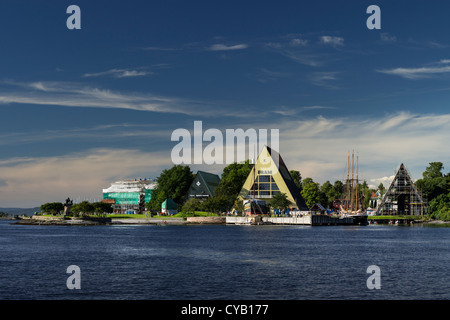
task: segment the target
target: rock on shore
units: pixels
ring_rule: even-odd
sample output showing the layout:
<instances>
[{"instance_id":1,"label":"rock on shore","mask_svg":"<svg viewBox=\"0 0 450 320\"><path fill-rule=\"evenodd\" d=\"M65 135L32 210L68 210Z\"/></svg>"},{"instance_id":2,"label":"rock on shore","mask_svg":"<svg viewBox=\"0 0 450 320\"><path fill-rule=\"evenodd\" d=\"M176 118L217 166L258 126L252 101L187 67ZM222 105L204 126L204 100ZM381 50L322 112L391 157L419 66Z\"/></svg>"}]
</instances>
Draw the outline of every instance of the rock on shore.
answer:
<instances>
[{"instance_id":1,"label":"rock on shore","mask_svg":"<svg viewBox=\"0 0 450 320\"><path fill-rule=\"evenodd\" d=\"M192 224L225 224L226 222L226 217L223 217L212 216L208 217L187 217L187 223Z\"/></svg>"},{"instance_id":2,"label":"rock on shore","mask_svg":"<svg viewBox=\"0 0 450 320\"><path fill-rule=\"evenodd\" d=\"M49 217L37 216L33 216L30 218L24 218L19 220L14 224L29 225L105 225L111 223L111 218L94 217L82 218L76 218L66 219L58 217Z\"/></svg>"}]
</instances>

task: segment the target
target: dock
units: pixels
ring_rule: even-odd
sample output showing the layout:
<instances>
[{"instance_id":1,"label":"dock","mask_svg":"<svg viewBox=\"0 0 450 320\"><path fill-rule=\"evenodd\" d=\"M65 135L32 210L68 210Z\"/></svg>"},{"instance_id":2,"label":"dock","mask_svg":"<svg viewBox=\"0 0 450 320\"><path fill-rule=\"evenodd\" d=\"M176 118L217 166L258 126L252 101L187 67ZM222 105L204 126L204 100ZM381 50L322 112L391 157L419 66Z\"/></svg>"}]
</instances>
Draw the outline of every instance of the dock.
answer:
<instances>
[{"instance_id":1,"label":"dock","mask_svg":"<svg viewBox=\"0 0 450 320\"><path fill-rule=\"evenodd\" d=\"M299 217L264 217L258 216L254 217L248 216L247 217L235 216L237 217L229 216L226 217L226 223L239 225L240 224L258 224L293 225L325 226L332 225L363 225L367 224L367 217L334 217L329 215L323 214L313 214L311 215L306 215Z\"/></svg>"}]
</instances>

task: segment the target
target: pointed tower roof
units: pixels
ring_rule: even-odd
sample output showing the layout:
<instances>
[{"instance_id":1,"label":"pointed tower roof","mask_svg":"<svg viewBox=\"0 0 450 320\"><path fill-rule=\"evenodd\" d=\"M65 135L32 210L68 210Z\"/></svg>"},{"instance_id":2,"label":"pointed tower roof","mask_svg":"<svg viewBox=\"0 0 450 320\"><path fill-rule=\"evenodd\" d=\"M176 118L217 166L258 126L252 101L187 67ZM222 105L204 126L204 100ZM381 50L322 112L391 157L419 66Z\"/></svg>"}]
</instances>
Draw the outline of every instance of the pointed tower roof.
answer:
<instances>
[{"instance_id":1,"label":"pointed tower roof","mask_svg":"<svg viewBox=\"0 0 450 320\"><path fill-rule=\"evenodd\" d=\"M256 161L253 169L250 173L245 182L238 197L240 200L251 199L270 200L276 193L284 193L287 195L287 199L291 202L291 207L300 210L308 210L306 203L300 193L299 189L294 182L290 174L288 169L279 153L267 146L264 146Z\"/></svg>"},{"instance_id":2,"label":"pointed tower roof","mask_svg":"<svg viewBox=\"0 0 450 320\"><path fill-rule=\"evenodd\" d=\"M218 185L220 181L220 177L218 175L202 171L198 171L186 194L186 200L193 198L202 198L206 199L208 197L212 197L214 190Z\"/></svg>"},{"instance_id":3,"label":"pointed tower roof","mask_svg":"<svg viewBox=\"0 0 450 320\"><path fill-rule=\"evenodd\" d=\"M414 215L423 214L426 208L425 203L422 196L417 189L404 164L402 162L388 190L385 194L380 205L377 209L377 214L394 214L392 215L403 214Z\"/></svg>"}]
</instances>

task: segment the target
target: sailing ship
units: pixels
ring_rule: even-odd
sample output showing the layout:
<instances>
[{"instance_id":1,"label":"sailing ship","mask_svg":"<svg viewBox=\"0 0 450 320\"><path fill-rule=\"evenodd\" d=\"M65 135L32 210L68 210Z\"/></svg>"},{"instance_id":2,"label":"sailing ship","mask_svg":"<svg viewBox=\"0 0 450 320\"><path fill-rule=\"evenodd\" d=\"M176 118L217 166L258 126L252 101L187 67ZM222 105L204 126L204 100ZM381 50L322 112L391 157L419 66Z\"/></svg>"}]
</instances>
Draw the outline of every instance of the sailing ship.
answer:
<instances>
[{"instance_id":1,"label":"sailing ship","mask_svg":"<svg viewBox=\"0 0 450 320\"><path fill-rule=\"evenodd\" d=\"M351 164L350 163L350 151L348 155L347 168L347 177L345 186L346 188L344 196L342 199L336 199L333 204L339 215L343 217L352 217L356 220L360 220L358 217L363 221L367 219L367 215L366 211L364 207L364 198L360 194L358 189L359 183L359 157L357 153L356 158L356 164L355 161L355 155L352 151ZM350 173L350 164L351 166L351 176Z\"/></svg>"}]
</instances>

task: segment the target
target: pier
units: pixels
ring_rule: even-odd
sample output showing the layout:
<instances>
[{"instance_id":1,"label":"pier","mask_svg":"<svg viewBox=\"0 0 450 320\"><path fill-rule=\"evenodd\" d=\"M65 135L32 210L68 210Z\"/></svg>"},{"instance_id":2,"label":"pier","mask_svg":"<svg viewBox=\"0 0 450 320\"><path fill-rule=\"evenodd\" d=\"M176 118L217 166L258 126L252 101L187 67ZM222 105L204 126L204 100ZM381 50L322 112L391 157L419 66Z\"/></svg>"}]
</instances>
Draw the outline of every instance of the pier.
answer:
<instances>
[{"instance_id":1,"label":"pier","mask_svg":"<svg viewBox=\"0 0 450 320\"><path fill-rule=\"evenodd\" d=\"M333 217L328 215L320 214L314 214L310 215L306 215L299 217L268 217L256 216L240 217L238 216L234 217L226 216L226 224L268 224L291 225L305 225L316 226L339 225L343 225L366 224L367 219L356 219L353 217Z\"/></svg>"}]
</instances>

